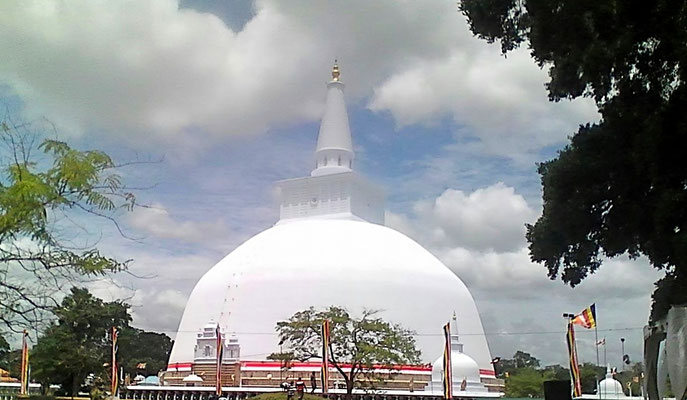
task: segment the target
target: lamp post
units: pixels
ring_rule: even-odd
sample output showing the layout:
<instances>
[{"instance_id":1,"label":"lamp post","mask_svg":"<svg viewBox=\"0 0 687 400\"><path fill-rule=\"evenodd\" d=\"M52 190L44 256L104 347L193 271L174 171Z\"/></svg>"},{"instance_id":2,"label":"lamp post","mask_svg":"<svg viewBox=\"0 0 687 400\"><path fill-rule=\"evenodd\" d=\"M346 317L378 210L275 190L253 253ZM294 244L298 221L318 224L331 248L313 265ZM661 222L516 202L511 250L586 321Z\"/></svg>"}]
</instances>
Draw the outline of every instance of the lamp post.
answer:
<instances>
[{"instance_id":1,"label":"lamp post","mask_svg":"<svg viewBox=\"0 0 687 400\"><path fill-rule=\"evenodd\" d=\"M625 338L621 337L620 339L621 343L621 365L622 371L624 371L625 359L625 355L624 346Z\"/></svg>"},{"instance_id":2,"label":"lamp post","mask_svg":"<svg viewBox=\"0 0 687 400\"><path fill-rule=\"evenodd\" d=\"M283 382L283 371L285 368L285 363L283 351L282 346L284 342L284 339L281 339L278 344L279 345L280 353L279 352L281 360L280 371L280 386Z\"/></svg>"}]
</instances>

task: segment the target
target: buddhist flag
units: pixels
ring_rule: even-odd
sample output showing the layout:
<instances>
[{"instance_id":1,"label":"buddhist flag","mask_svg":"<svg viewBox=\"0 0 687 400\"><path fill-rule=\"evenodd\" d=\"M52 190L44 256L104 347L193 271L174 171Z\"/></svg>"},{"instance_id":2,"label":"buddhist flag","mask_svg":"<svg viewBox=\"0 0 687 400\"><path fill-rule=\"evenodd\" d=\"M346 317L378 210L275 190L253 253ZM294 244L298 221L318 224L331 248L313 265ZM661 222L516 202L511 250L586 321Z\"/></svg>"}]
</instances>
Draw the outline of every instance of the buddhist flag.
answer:
<instances>
[{"instance_id":1,"label":"buddhist flag","mask_svg":"<svg viewBox=\"0 0 687 400\"><path fill-rule=\"evenodd\" d=\"M585 328L591 329L596 327L596 321L595 304L593 304L584 310L573 318L572 323L575 324L580 325Z\"/></svg>"},{"instance_id":2,"label":"buddhist flag","mask_svg":"<svg viewBox=\"0 0 687 400\"><path fill-rule=\"evenodd\" d=\"M330 334L330 320L324 320L322 324L322 358L321 375L322 393L328 393L329 370L328 363L329 354Z\"/></svg>"},{"instance_id":3,"label":"buddhist flag","mask_svg":"<svg viewBox=\"0 0 687 400\"><path fill-rule=\"evenodd\" d=\"M566 337L569 356L570 372L572 384L572 397L578 397L582 395L581 387L581 383L579 367L577 355L574 331L573 325L572 321L568 323L568 328Z\"/></svg>"},{"instance_id":4,"label":"buddhist flag","mask_svg":"<svg viewBox=\"0 0 687 400\"><path fill-rule=\"evenodd\" d=\"M118 331L116 327L112 327L111 334L112 347L111 358L111 394L113 398L117 396L118 385L119 381L118 370L116 358L118 349L117 341L118 337Z\"/></svg>"},{"instance_id":5,"label":"buddhist flag","mask_svg":"<svg viewBox=\"0 0 687 400\"><path fill-rule=\"evenodd\" d=\"M450 326L450 322L443 326L445 341L444 353L443 362L443 383L444 399L452 399L452 374L451 351L451 341Z\"/></svg>"},{"instance_id":6,"label":"buddhist flag","mask_svg":"<svg viewBox=\"0 0 687 400\"><path fill-rule=\"evenodd\" d=\"M216 390L216 394L219 398L222 393L221 377L222 375L221 371L223 354L223 344L221 332L219 324L217 324L216 329Z\"/></svg>"},{"instance_id":7,"label":"buddhist flag","mask_svg":"<svg viewBox=\"0 0 687 400\"><path fill-rule=\"evenodd\" d=\"M20 395L27 395L29 387L29 360L28 337L28 331L24 329L23 334L22 345L21 360Z\"/></svg>"}]
</instances>

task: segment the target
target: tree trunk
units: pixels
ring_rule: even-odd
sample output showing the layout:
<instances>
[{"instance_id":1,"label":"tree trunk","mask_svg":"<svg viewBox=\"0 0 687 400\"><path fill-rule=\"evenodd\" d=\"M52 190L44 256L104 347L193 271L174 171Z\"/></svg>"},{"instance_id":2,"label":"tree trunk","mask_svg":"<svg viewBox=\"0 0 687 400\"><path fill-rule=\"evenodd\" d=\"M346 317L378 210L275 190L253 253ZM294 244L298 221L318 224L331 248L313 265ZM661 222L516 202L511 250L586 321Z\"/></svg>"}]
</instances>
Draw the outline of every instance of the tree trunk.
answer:
<instances>
[{"instance_id":1,"label":"tree trunk","mask_svg":"<svg viewBox=\"0 0 687 400\"><path fill-rule=\"evenodd\" d=\"M345 377L346 387L346 400L352 400L352 393L354 386L354 379L352 376L351 378Z\"/></svg>"},{"instance_id":2,"label":"tree trunk","mask_svg":"<svg viewBox=\"0 0 687 400\"><path fill-rule=\"evenodd\" d=\"M78 377L81 374L75 373L72 377L72 388L71 393L73 399L74 396L75 398L78 393L77 383Z\"/></svg>"}]
</instances>

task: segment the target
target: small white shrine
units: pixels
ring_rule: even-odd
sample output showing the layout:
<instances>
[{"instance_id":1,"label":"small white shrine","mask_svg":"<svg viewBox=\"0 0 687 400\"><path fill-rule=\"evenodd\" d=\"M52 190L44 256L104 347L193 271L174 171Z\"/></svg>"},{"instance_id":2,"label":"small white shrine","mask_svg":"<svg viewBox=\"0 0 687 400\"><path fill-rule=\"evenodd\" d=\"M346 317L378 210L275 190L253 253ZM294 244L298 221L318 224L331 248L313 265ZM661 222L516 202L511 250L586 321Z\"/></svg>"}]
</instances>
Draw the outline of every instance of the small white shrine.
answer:
<instances>
[{"instance_id":1,"label":"small white shrine","mask_svg":"<svg viewBox=\"0 0 687 400\"><path fill-rule=\"evenodd\" d=\"M481 382L479 365L473 358L463 352L464 346L460 341L457 326L457 320L454 312L451 328L450 343L451 349L452 385L453 397L480 398L485 398L500 397L502 393L494 392L489 392L487 387ZM431 374L431 389L434 393L443 391L443 379L444 375L443 354L433 364Z\"/></svg>"},{"instance_id":2,"label":"small white shrine","mask_svg":"<svg viewBox=\"0 0 687 400\"><path fill-rule=\"evenodd\" d=\"M621 383L615 379L613 377L612 371L610 366L607 366L607 370L605 378L598 383L597 393L601 399L626 399L627 397L624 393Z\"/></svg>"}]
</instances>

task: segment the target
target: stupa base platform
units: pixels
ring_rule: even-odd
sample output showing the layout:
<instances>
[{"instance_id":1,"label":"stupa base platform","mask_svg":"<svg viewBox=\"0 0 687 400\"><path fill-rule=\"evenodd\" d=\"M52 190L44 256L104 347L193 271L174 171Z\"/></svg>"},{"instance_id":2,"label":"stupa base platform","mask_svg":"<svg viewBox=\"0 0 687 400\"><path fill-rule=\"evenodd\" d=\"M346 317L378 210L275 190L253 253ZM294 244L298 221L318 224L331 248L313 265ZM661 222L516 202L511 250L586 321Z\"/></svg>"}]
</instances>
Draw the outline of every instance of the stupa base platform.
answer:
<instances>
[{"instance_id":1,"label":"stupa base platform","mask_svg":"<svg viewBox=\"0 0 687 400\"><path fill-rule=\"evenodd\" d=\"M120 395L120 399L143 400L211 400L216 398L214 387L204 386L150 386L136 385L127 387ZM353 394L353 400L443 400L443 393L434 391L383 390L375 391L369 391L355 390ZM279 393L284 391L271 387L224 387L221 395L229 400L244 400L263 393ZM454 398L463 400L474 399L490 399L501 398L504 394L495 392L476 393L464 392L454 393ZM333 400L344 400L346 392L342 389L330 389L328 393L323 396L320 389L316 389L314 394L321 395L325 398Z\"/></svg>"}]
</instances>

